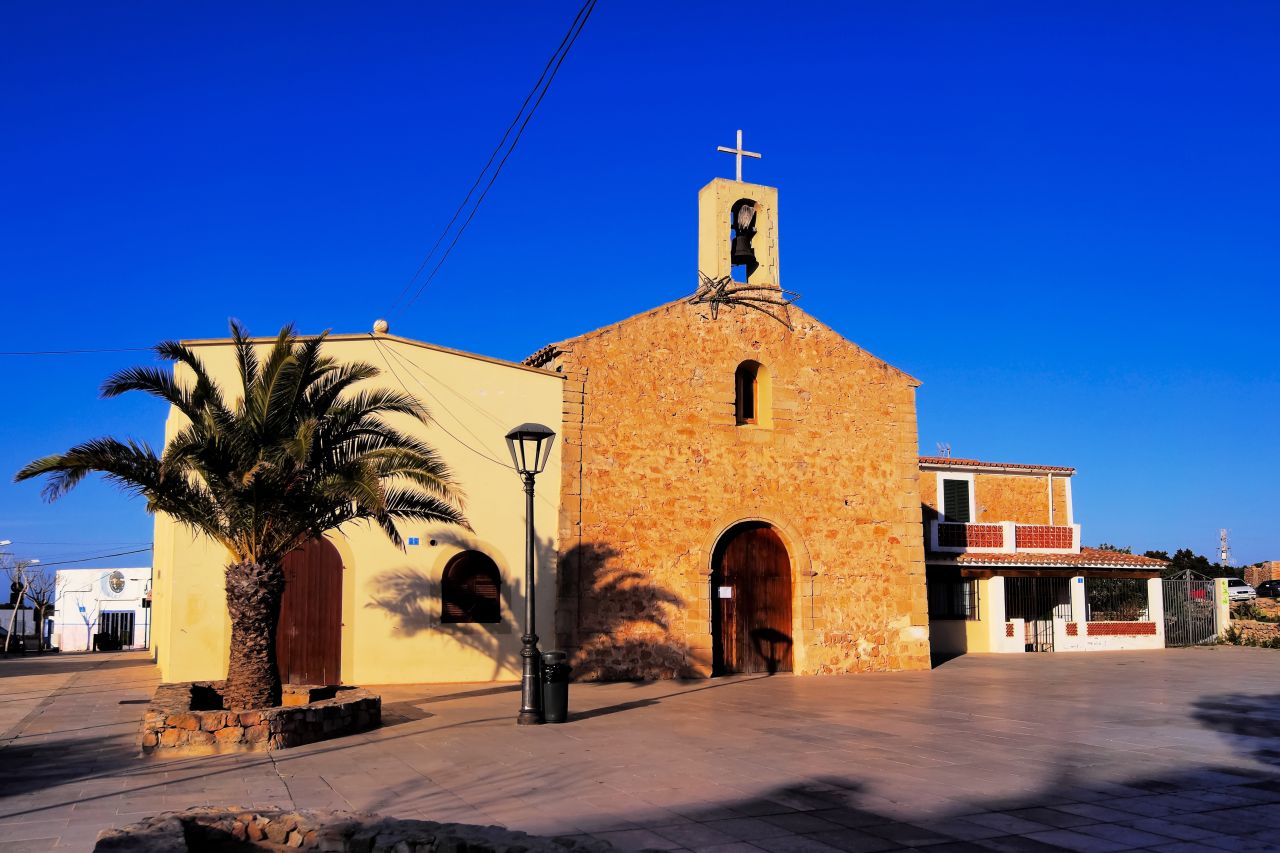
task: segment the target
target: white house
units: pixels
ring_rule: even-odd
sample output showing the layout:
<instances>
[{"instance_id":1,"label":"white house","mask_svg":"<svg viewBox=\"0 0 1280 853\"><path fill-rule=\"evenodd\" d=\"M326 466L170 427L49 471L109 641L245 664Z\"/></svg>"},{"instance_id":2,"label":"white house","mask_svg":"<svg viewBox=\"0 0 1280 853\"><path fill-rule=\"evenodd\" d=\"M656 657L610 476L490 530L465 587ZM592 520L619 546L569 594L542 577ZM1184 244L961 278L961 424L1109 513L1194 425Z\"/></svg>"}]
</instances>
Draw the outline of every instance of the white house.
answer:
<instances>
[{"instance_id":1,"label":"white house","mask_svg":"<svg viewBox=\"0 0 1280 853\"><path fill-rule=\"evenodd\" d=\"M150 567L116 569L90 568L58 570L56 580L57 595L54 617L53 644L64 652L92 650L94 634L108 634L117 639L121 648L147 648L150 634L150 595L152 571Z\"/></svg>"}]
</instances>

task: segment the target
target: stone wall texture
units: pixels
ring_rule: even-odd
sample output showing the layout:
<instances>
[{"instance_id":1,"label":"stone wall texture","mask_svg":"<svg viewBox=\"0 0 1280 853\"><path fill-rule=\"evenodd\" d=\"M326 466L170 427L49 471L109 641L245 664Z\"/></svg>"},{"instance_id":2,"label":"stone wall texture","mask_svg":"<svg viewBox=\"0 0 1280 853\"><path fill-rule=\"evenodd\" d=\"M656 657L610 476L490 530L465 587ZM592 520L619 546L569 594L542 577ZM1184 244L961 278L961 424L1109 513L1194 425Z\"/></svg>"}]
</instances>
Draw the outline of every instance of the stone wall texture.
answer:
<instances>
[{"instance_id":1,"label":"stone wall texture","mask_svg":"<svg viewBox=\"0 0 1280 853\"><path fill-rule=\"evenodd\" d=\"M547 366L566 374L556 642L572 653L576 676L584 678L651 678L710 675L712 660L710 579L715 542L738 521L759 520L775 526L785 543L792 564L794 669L801 674L928 668L930 660L918 482L915 380L854 345L803 312L792 309L793 329L748 308L722 308L713 320L707 307L676 302L555 346ZM771 390L771 426L736 425L734 370L746 359L763 364Z\"/></svg>"},{"instance_id":2,"label":"stone wall texture","mask_svg":"<svg viewBox=\"0 0 1280 853\"><path fill-rule=\"evenodd\" d=\"M974 484L974 522L993 522L1009 521L1021 524L1049 525L1049 487L1047 474L999 474L976 472ZM926 522L938 516L937 478L948 476L945 472L923 471L920 478L920 489ZM1053 524L1065 525L1069 522L1066 492L1066 477L1055 474L1053 485Z\"/></svg>"},{"instance_id":3,"label":"stone wall texture","mask_svg":"<svg viewBox=\"0 0 1280 853\"><path fill-rule=\"evenodd\" d=\"M381 698L359 688L341 689L334 697L304 704L248 711L192 710L193 689L220 692L225 682L187 682L159 685L143 719L140 744L143 754L184 755L275 750L347 735L377 727L381 721Z\"/></svg>"}]
</instances>

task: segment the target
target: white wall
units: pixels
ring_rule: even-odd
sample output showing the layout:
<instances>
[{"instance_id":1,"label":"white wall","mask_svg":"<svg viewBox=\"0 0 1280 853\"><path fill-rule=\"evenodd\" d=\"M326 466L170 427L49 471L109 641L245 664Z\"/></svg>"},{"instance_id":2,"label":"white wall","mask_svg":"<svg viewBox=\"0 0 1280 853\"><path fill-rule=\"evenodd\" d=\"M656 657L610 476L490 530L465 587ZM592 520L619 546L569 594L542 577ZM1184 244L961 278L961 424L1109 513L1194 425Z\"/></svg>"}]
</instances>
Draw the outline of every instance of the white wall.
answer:
<instances>
[{"instance_id":1,"label":"white wall","mask_svg":"<svg viewBox=\"0 0 1280 853\"><path fill-rule=\"evenodd\" d=\"M142 607L143 597L150 589L151 567L120 568L101 568L59 570L56 577L58 596L55 604L53 644L63 651L85 651L90 649L92 634L98 630L99 618L102 612L132 612L134 616L134 648L144 648L148 637L151 609ZM112 587L112 578L118 571L124 582L119 590Z\"/></svg>"}]
</instances>

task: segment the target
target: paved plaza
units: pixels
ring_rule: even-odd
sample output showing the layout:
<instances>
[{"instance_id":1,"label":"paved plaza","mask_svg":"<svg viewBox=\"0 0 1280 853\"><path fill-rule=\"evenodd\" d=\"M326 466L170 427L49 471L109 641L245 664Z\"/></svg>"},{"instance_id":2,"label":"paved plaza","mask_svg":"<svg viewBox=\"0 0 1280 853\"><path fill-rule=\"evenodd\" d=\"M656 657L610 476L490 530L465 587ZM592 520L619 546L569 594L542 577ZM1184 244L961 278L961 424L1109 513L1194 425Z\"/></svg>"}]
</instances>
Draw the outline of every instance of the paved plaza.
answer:
<instances>
[{"instance_id":1,"label":"paved plaza","mask_svg":"<svg viewBox=\"0 0 1280 853\"><path fill-rule=\"evenodd\" d=\"M98 831L162 811L201 805L368 810L394 816L501 825L539 834L596 836L623 850L768 851L994 850L1161 851L1280 850L1280 653L1261 649L1222 647L1153 652L961 657L930 672L823 677L745 677L696 682L573 685L571 723L517 729L516 685L434 685L383 689L386 725L375 732L276 753L162 760L138 757L137 722L159 676L144 652L0 660L0 851L90 850Z\"/></svg>"}]
</instances>

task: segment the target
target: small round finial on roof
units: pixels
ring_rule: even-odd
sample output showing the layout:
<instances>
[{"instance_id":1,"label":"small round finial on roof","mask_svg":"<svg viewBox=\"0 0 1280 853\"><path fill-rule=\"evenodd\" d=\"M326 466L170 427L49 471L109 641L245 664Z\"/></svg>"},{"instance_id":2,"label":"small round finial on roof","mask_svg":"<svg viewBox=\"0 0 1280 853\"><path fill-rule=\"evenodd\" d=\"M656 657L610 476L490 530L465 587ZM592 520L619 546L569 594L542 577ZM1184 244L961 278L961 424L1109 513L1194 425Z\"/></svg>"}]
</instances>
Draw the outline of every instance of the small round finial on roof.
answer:
<instances>
[{"instance_id":1,"label":"small round finial on roof","mask_svg":"<svg viewBox=\"0 0 1280 853\"><path fill-rule=\"evenodd\" d=\"M387 334L389 330L389 323L384 319L377 319L373 325L373 332L380 335Z\"/></svg>"}]
</instances>

